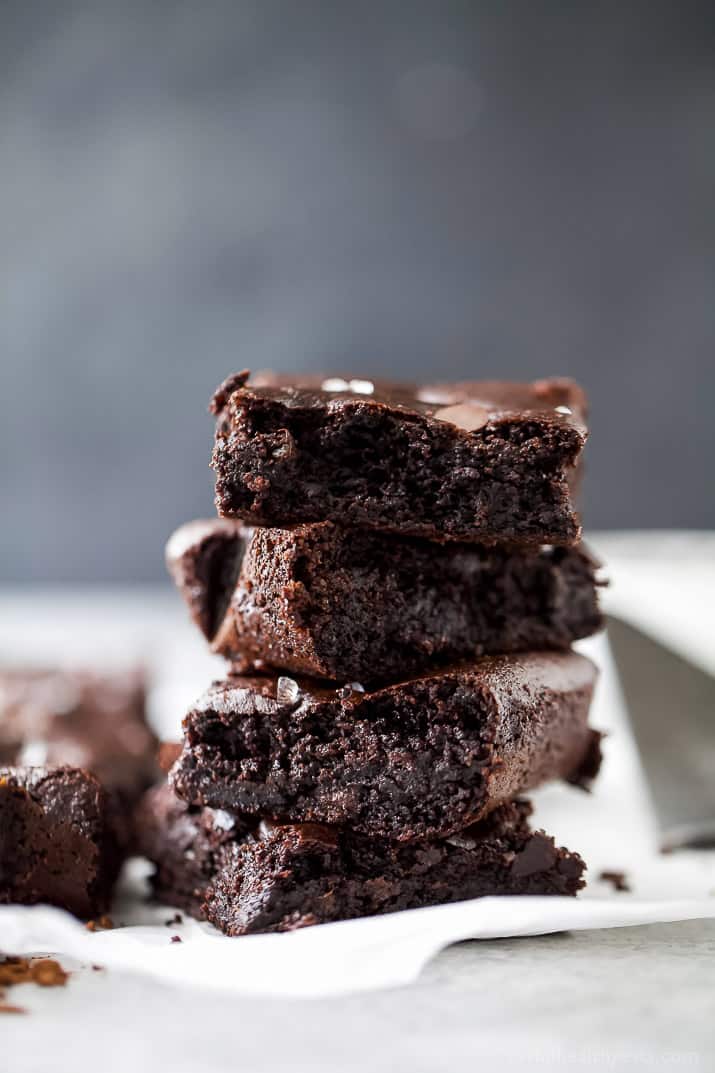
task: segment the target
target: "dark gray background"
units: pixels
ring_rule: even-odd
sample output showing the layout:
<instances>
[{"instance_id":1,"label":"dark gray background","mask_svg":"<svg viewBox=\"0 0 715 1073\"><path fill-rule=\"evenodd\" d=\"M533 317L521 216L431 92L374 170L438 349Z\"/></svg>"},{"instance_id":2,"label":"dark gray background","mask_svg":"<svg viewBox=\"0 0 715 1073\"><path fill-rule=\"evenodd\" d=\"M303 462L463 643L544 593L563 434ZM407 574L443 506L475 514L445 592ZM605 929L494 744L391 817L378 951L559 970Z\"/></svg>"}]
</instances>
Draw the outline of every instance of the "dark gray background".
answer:
<instances>
[{"instance_id":1,"label":"dark gray background","mask_svg":"<svg viewBox=\"0 0 715 1073\"><path fill-rule=\"evenodd\" d=\"M592 527L714 527L715 268L713 197L715 174L715 5L709 2L341 2L294 0L80 3L0 2L0 476L2 496L0 576L3 581L161 578L163 541L174 524L212 509L208 396L223 375L245 365L448 377L574 375L585 383L594 404L584 516Z\"/></svg>"}]
</instances>

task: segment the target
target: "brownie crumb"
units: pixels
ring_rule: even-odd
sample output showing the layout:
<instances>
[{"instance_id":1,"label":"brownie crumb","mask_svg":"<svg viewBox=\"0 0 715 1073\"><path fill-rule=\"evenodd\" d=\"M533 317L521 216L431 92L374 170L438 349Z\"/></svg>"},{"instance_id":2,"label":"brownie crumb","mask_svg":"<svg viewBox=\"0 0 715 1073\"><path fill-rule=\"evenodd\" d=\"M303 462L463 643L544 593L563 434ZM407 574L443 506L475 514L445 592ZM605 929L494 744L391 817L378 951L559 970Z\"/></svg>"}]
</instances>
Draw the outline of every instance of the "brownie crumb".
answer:
<instances>
[{"instance_id":1,"label":"brownie crumb","mask_svg":"<svg viewBox=\"0 0 715 1073\"><path fill-rule=\"evenodd\" d=\"M176 912L173 917L169 919L164 922L167 927L174 925L179 925L183 924L183 918L180 912Z\"/></svg>"},{"instance_id":2,"label":"brownie crumb","mask_svg":"<svg viewBox=\"0 0 715 1073\"><path fill-rule=\"evenodd\" d=\"M14 957L7 957L4 961L0 962L0 986L5 987L13 986L17 984L27 982L31 979L30 974L30 962L28 958Z\"/></svg>"},{"instance_id":3,"label":"brownie crumb","mask_svg":"<svg viewBox=\"0 0 715 1073\"><path fill-rule=\"evenodd\" d=\"M65 985L69 975L56 960L48 958L39 958L9 957L0 963L0 987L9 987L24 983L33 983L43 987L53 987Z\"/></svg>"},{"instance_id":4,"label":"brownie crumb","mask_svg":"<svg viewBox=\"0 0 715 1073\"><path fill-rule=\"evenodd\" d=\"M609 870L604 870L599 873L599 880L605 882L610 883L615 891L620 892L631 892L632 888L628 882L625 873L621 871Z\"/></svg>"},{"instance_id":5,"label":"brownie crumb","mask_svg":"<svg viewBox=\"0 0 715 1073\"><path fill-rule=\"evenodd\" d=\"M170 938L171 943L181 943L182 941L181 937L178 935L174 935Z\"/></svg>"},{"instance_id":6,"label":"brownie crumb","mask_svg":"<svg viewBox=\"0 0 715 1073\"><path fill-rule=\"evenodd\" d=\"M91 932L95 932L103 930L112 930L116 927L113 921L108 915L102 915L95 920L93 919L87 921L86 926L87 930Z\"/></svg>"},{"instance_id":7,"label":"brownie crumb","mask_svg":"<svg viewBox=\"0 0 715 1073\"><path fill-rule=\"evenodd\" d=\"M0 1014L18 1014L23 1015L27 1013L26 1009L19 1006L2 1003L0 1003Z\"/></svg>"},{"instance_id":8,"label":"brownie crumb","mask_svg":"<svg viewBox=\"0 0 715 1073\"><path fill-rule=\"evenodd\" d=\"M63 970L60 964L56 961L52 959L43 959L32 965L31 973L33 982L42 987L51 987L64 986L68 978L69 974Z\"/></svg>"}]
</instances>

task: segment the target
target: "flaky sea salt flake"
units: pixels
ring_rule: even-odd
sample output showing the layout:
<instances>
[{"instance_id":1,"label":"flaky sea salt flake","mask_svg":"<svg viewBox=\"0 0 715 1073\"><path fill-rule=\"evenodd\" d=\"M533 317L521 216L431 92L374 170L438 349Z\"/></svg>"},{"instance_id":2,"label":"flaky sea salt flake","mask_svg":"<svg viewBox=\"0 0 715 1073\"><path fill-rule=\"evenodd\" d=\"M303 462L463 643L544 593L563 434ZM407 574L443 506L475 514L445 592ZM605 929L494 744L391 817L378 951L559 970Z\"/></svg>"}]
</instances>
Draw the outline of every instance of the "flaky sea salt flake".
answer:
<instances>
[{"instance_id":1,"label":"flaky sea salt flake","mask_svg":"<svg viewBox=\"0 0 715 1073\"><path fill-rule=\"evenodd\" d=\"M279 676L276 691L276 698L279 704L286 705L291 705L297 703L300 698L300 688L297 682L292 678L285 676Z\"/></svg>"}]
</instances>

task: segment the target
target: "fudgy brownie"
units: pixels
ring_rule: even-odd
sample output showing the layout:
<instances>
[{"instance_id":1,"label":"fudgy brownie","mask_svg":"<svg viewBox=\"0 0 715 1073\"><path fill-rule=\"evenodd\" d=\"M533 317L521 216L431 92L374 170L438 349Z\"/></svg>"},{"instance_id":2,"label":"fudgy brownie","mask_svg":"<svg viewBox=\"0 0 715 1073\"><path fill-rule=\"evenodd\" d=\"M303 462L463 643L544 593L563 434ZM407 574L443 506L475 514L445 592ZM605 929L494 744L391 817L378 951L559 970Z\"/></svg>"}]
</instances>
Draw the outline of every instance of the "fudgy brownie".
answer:
<instances>
[{"instance_id":1,"label":"fudgy brownie","mask_svg":"<svg viewBox=\"0 0 715 1073\"><path fill-rule=\"evenodd\" d=\"M0 763L23 765L68 765L88 769L127 806L132 806L143 791L156 780L158 772L156 761L157 740L147 724L145 714L145 683L141 671L127 671L101 674L83 671L22 669L0 669Z\"/></svg>"},{"instance_id":2,"label":"fudgy brownie","mask_svg":"<svg viewBox=\"0 0 715 1073\"><path fill-rule=\"evenodd\" d=\"M215 650L244 672L272 666L315 677L376 683L402 678L439 664L486 653L568 648L574 640L590 635L602 626L596 592L596 561L582 548L505 549L459 544L444 545L339 527L327 521L283 529L253 529L233 520L218 519L188 523L176 531L167 545L167 566L193 617Z\"/></svg>"},{"instance_id":3,"label":"fudgy brownie","mask_svg":"<svg viewBox=\"0 0 715 1073\"><path fill-rule=\"evenodd\" d=\"M412 840L451 835L517 794L556 776L583 783L598 770L598 736L586 724L596 672L592 662L572 652L490 657L368 692L357 682L335 689L308 679L233 676L211 687L184 719L184 745L170 777L176 792L188 802L293 823L311 822L353 826L356 831L388 839Z\"/></svg>"},{"instance_id":4,"label":"fudgy brownie","mask_svg":"<svg viewBox=\"0 0 715 1073\"><path fill-rule=\"evenodd\" d=\"M0 768L0 903L47 903L64 908L82 918L94 917L107 911L120 863L120 857L106 793L96 778L87 772L71 767L31 768Z\"/></svg>"},{"instance_id":5,"label":"fudgy brownie","mask_svg":"<svg viewBox=\"0 0 715 1073\"><path fill-rule=\"evenodd\" d=\"M586 438L585 398L579 386L566 379L545 380L530 384L485 381L454 384L412 385L333 377L304 377L295 383L274 374L261 374L248 383L248 372L232 376L219 387L210 406L218 421L212 463L216 476L216 504L220 515L271 526L329 520L348 526L447 541L533 545L548 543L566 545L576 542L581 529L572 507L569 482Z\"/></svg>"},{"instance_id":6,"label":"fudgy brownie","mask_svg":"<svg viewBox=\"0 0 715 1073\"><path fill-rule=\"evenodd\" d=\"M260 839L233 845L209 888L202 914L228 935L291 930L305 926L451 902L489 895L574 895L583 885L584 861L577 855L557 846L545 833L529 831L529 803L517 801L505 804L481 821L451 839L422 843L388 843L317 824L270 828Z\"/></svg>"},{"instance_id":7,"label":"fudgy brownie","mask_svg":"<svg viewBox=\"0 0 715 1073\"><path fill-rule=\"evenodd\" d=\"M543 832L532 833L528 825L531 806L522 800L502 805L483 820L449 839L409 844L384 842L341 829L310 824L285 826L251 822L220 810L187 805L165 784L148 791L139 807L141 851L154 865L153 887L157 900L182 909L198 918L206 917L228 935L287 930L302 926L495 894L575 894L583 885L584 864L579 856L555 845Z\"/></svg>"},{"instance_id":8,"label":"fudgy brownie","mask_svg":"<svg viewBox=\"0 0 715 1073\"><path fill-rule=\"evenodd\" d=\"M139 803L136 814L137 852L153 862L155 869L151 882L157 900L183 909L195 916L199 916L208 885L223 862L227 847L247 838L255 824L221 810L191 806L177 797L166 782L149 789Z\"/></svg>"}]
</instances>

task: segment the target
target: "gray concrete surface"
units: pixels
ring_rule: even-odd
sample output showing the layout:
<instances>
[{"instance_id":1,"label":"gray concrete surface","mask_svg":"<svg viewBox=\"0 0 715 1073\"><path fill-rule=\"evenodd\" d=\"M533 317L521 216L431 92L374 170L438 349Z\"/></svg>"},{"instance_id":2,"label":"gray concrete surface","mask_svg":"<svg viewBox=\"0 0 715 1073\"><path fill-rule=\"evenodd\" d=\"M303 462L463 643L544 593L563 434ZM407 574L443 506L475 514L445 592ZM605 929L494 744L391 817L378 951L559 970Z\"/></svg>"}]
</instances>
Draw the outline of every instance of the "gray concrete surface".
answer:
<instances>
[{"instance_id":1,"label":"gray concrete surface","mask_svg":"<svg viewBox=\"0 0 715 1073\"><path fill-rule=\"evenodd\" d=\"M692 922L526 939L472 942L447 949L427 967L418 983L410 988L321 1001L248 1000L168 988L145 979L108 972L81 971L62 990L16 989L12 999L28 1006L27 1017L3 1017L0 1030L4 1060L13 1073L126 1073L358 1073L450 1073L487 1064L501 1073L524 1070L712 1070L715 1066L715 922Z\"/></svg>"}]
</instances>

